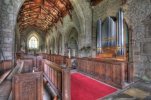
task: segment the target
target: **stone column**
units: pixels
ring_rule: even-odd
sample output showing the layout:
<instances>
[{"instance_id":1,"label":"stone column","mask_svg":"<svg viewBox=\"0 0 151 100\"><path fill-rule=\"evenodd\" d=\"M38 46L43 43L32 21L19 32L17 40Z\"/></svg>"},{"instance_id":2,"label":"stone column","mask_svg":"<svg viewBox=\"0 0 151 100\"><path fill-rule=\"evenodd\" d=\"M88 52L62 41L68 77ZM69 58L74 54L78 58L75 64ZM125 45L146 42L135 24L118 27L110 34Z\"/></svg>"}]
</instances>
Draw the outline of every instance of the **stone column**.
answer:
<instances>
[{"instance_id":1,"label":"stone column","mask_svg":"<svg viewBox=\"0 0 151 100\"><path fill-rule=\"evenodd\" d=\"M14 58L14 54L15 40L15 26L16 22L17 14L19 10L19 8L24 0L1 0L0 2L1 6L0 7L1 7L0 12L1 12L0 17L0 25L1 25L0 29L1 39L0 38L1 42L1 46L0 47L1 47L3 52L6 59L7 60L12 60Z\"/></svg>"}]
</instances>

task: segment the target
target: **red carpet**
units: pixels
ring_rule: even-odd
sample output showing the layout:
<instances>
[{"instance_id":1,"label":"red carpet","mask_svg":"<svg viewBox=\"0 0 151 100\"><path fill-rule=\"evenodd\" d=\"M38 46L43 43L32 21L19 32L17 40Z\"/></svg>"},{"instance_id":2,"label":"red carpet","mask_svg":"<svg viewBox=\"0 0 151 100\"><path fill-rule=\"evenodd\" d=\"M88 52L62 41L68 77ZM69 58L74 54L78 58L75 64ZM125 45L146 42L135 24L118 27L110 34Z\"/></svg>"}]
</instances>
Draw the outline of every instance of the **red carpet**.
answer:
<instances>
[{"instance_id":1,"label":"red carpet","mask_svg":"<svg viewBox=\"0 0 151 100\"><path fill-rule=\"evenodd\" d=\"M96 81L86 76L79 73L74 73L72 74L71 75L71 100L96 100L100 98L104 97L116 91L117 91L117 89L104 84Z\"/></svg>"}]
</instances>

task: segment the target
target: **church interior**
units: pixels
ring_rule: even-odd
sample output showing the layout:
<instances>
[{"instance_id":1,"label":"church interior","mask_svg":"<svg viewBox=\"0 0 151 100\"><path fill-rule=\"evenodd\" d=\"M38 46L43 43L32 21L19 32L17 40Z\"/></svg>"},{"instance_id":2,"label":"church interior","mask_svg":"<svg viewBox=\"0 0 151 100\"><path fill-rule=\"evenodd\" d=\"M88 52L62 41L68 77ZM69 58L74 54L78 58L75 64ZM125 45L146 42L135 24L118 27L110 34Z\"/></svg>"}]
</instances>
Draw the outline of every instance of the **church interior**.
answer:
<instances>
[{"instance_id":1,"label":"church interior","mask_svg":"<svg viewBox=\"0 0 151 100\"><path fill-rule=\"evenodd\" d=\"M0 100L151 100L151 21L151 0L0 0Z\"/></svg>"}]
</instances>

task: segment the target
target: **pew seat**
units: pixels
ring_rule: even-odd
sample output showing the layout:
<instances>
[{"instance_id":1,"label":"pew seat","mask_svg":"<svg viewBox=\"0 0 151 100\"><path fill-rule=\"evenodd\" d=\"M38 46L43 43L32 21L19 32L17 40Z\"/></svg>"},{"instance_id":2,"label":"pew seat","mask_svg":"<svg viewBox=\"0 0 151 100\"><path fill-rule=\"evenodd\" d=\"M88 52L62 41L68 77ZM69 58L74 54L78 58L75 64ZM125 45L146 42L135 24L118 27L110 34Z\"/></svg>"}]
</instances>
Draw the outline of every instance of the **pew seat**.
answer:
<instances>
[{"instance_id":1,"label":"pew seat","mask_svg":"<svg viewBox=\"0 0 151 100\"><path fill-rule=\"evenodd\" d=\"M7 71L0 76L0 85L6 78L6 77L10 74L11 70L9 70Z\"/></svg>"}]
</instances>

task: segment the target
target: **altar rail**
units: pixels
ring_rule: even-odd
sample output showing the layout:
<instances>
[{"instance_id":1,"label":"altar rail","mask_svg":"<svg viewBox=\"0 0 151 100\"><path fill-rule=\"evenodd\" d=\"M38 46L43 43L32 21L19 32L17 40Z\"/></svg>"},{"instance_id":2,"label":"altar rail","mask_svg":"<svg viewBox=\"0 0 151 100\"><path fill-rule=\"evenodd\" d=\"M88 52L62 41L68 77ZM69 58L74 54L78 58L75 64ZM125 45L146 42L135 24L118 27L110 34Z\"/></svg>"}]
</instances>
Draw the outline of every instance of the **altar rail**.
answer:
<instances>
[{"instance_id":1,"label":"altar rail","mask_svg":"<svg viewBox=\"0 0 151 100\"><path fill-rule=\"evenodd\" d=\"M58 96L58 98L61 98L63 100L70 100L70 73L69 69L65 68L60 68L62 67L52 62L47 60L43 60L43 67L44 75L46 79L53 89L57 92Z\"/></svg>"},{"instance_id":2,"label":"altar rail","mask_svg":"<svg viewBox=\"0 0 151 100\"><path fill-rule=\"evenodd\" d=\"M111 61L105 60L100 60L94 59L90 58L92 59L82 58L78 58L77 63L78 61L78 65L77 67L78 71L80 71L96 79L104 82L108 84L112 85L116 87L121 88L125 87L125 83L128 82L132 82L133 80L133 67L131 66L127 66L130 65L126 62L110 60Z\"/></svg>"}]
</instances>

